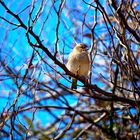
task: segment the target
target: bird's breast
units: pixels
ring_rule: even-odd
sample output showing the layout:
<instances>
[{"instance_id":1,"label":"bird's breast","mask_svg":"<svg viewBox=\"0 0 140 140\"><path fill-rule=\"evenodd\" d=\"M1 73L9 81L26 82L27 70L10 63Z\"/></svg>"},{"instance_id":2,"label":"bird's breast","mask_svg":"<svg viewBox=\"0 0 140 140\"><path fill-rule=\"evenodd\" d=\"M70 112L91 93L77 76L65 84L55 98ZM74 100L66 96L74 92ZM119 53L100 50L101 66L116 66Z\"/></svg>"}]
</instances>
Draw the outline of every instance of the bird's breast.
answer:
<instances>
[{"instance_id":1,"label":"bird's breast","mask_svg":"<svg viewBox=\"0 0 140 140\"><path fill-rule=\"evenodd\" d=\"M87 75L89 71L89 65L90 63L89 58L87 53L77 53L79 54L74 54L70 55L69 60L68 58L67 68L72 72L75 74L77 74L83 76L87 76Z\"/></svg>"}]
</instances>

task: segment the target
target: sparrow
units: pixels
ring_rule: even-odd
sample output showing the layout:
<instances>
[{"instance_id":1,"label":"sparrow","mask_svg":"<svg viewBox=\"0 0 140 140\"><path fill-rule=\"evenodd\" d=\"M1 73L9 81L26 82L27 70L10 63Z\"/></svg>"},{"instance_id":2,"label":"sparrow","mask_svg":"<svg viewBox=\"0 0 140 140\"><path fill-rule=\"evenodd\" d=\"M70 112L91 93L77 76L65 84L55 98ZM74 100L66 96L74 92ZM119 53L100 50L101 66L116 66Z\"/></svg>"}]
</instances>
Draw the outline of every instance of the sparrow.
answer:
<instances>
[{"instance_id":1,"label":"sparrow","mask_svg":"<svg viewBox=\"0 0 140 140\"><path fill-rule=\"evenodd\" d=\"M73 49L71 53L69 54L68 59L66 66L68 70L76 75L80 76L86 79L88 75L90 68L90 60L88 50L87 52L88 48L87 45L83 43L79 43L81 44L77 44ZM72 79L71 89L77 89L77 79L73 78Z\"/></svg>"}]
</instances>

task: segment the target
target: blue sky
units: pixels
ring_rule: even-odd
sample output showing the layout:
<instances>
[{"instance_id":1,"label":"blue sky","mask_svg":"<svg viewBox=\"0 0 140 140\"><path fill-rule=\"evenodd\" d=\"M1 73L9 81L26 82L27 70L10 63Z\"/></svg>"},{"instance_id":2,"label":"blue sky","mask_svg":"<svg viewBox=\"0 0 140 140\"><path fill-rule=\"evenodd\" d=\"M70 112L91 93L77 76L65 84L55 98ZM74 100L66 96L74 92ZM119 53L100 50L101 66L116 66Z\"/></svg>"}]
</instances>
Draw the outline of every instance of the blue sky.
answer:
<instances>
[{"instance_id":1,"label":"blue sky","mask_svg":"<svg viewBox=\"0 0 140 140\"><path fill-rule=\"evenodd\" d=\"M30 57L33 50L28 44L27 39L25 35L26 31L21 28L15 29L14 30L15 26L10 25L1 19L0 20L0 47L1 59L7 63L9 61L8 66L15 72L20 70L20 74L22 75L24 74ZM56 30L55 30L57 22L57 17L54 11L51 7L51 1L46 1L46 6L42 14L39 18L37 22L34 27L34 31L37 35L40 31L42 24L46 17L46 12L48 15L48 19L46 24L45 24L43 32L41 34L40 39L44 40L43 44L53 52L54 45L56 37ZM59 29L59 35L58 50L60 54L58 59L62 60L62 53L64 45L65 53L64 57L66 63L67 56L71 49L73 48L74 42L73 36L75 35L75 28L69 18L73 18L71 14L70 15L66 9L65 12L63 10L61 16L61 21ZM8 79L3 76L4 80L0 82L1 86L1 101L0 112L2 112L4 108L9 108L13 102L16 96L17 88L12 80ZM22 1L18 2L14 0L9 1L4 1L7 6L10 7L10 10L16 13L20 11L32 2L28 0L26 1ZM47 125L56 120L48 113L41 110L36 112L35 118L35 122L40 121L42 125ZM41 80L42 82L42 78L45 79L43 73L40 76L39 74L42 69L49 71L49 68L46 69L46 67L40 60L37 55L33 62L34 64L40 66L33 76ZM60 102L56 100L48 99L50 100L40 101L40 105L57 105L66 106ZM32 97L31 99L23 95L21 95L16 106L21 106L28 102L32 102ZM18 24L17 20L16 20L7 13L1 5L0 6L1 15L4 15L5 18L13 22ZM30 8L19 15L26 25L28 24L28 15ZM32 111L29 111L17 116L22 123L27 124L26 120L23 119L23 115L27 115L30 119L32 115ZM72 95L64 96L72 106L77 102L77 97ZM56 110L51 111L57 116L61 114L66 113L62 110ZM70 7L72 8L78 6L79 2L72 1ZM79 8L83 13L86 8L84 4L80 3ZM40 2L39 0L35 5L34 13L36 13L38 9ZM42 93L42 95L36 95L36 98L41 98L41 96L48 96L44 94L46 93ZM70 84L63 79L60 79L60 82L66 82L65 84L70 86ZM79 35L77 42L83 41L81 39L82 35ZM49 60L47 56L44 58L48 59L48 63L54 65L51 60ZM28 94L32 96L32 91L27 91ZM2 69L1 74L5 74L5 70ZM23 88L27 89L27 85L24 85ZM45 54L42 51L39 52L43 55ZM55 6L59 6L59 3L56 3ZM77 28L82 23L78 23ZM85 40L87 44L90 41ZM35 16L33 15L32 19ZM82 20L82 14L81 17Z\"/></svg>"},{"instance_id":2,"label":"blue sky","mask_svg":"<svg viewBox=\"0 0 140 140\"><path fill-rule=\"evenodd\" d=\"M69 12L69 10L65 8L62 11L60 22L59 32L58 51L59 55L58 60L62 61L64 56L64 62L65 64L69 52L70 52L74 45L74 41L79 42L77 43L83 42L87 43L90 47L91 39L83 36L82 31L82 25L84 18L84 14L86 11L86 20L88 20L89 24L93 22L94 9L91 8L82 2L73 0L71 1L66 1L66 5L73 9L73 12ZM27 64L33 50L28 44L27 39L25 35L26 31L22 28L14 29L15 27L11 25L0 19L0 34L1 38L0 40L2 59L9 63L8 64L14 72L20 70L20 73L23 75L26 69ZM46 17L48 18L45 25L40 37L43 41L43 44L54 54L54 45L56 38L56 26L58 21L57 16L52 6L51 1L45 1L44 5L46 5L41 16L38 19L34 27L33 31L37 34L39 34L41 28L44 21ZM31 4L31 0L17 2L16 0L4 1L8 6L12 12L18 13L22 10L27 6ZM16 87L13 86L14 84L12 80L8 79L1 82L2 96L8 96L12 91L16 92ZM39 66L39 70L35 73L34 77L38 77L38 79L44 79L43 74L39 75L39 72L43 69L49 71L51 70L45 66L40 60L38 56L36 56L33 62L34 64ZM24 12L19 15L26 25L28 24L29 12L32 8L27 8ZM4 15L5 18L18 24L17 20L16 20L7 13L1 5L0 6L1 15ZM38 10L41 1L37 1L32 17L34 19L34 15ZM47 60L49 64L55 66L52 62L43 52L39 50L42 55ZM104 64L104 62L99 56L95 58L98 62L100 59L100 65ZM84 34L90 32L89 29L84 26L83 31ZM70 83L66 82L63 78L60 78L60 82L65 82L65 84L70 86ZM102 70L97 68L93 67L93 71L103 72ZM76 98L68 99L70 103L76 102ZM19 100L19 104L22 104L26 99L22 98ZM55 4L57 10L60 3L58 0ZM100 23L97 27L97 31L103 27ZM1 107L1 111L6 104L6 100L3 100L4 104ZM93 73L94 78L98 76ZM99 86L104 86L100 82ZM17 96L14 94L12 94L12 97ZM11 104L12 102L14 98L11 98ZM100 49L104 49L101 46ZM62 53L64 49L64 54ZM57 69L60 68L56 66ZM76 40L73 38L76 37Z\"/></svg>"}]
</instances>

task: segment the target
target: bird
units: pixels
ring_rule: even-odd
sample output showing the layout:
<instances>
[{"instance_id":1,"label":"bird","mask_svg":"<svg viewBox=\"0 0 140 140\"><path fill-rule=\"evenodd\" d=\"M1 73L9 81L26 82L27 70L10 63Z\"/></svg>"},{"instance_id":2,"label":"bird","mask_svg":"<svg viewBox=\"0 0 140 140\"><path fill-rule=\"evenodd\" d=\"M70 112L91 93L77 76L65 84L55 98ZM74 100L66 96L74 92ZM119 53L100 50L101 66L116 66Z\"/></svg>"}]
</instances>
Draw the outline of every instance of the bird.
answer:
<instances>
[{"instance_id":1,"label":"bird","mask_svg":"<svg viewBox=\"0 0 140 140\"><path fill-rule=\"evenodd\" d=\"M83 77L85 79L87 78L90 70L90 59L88 51L88 47L87 45L83 43L78 43L80 44L76 44L71 53L69 54L68 59L66 66L69 71L76 75ZM77 79L73 78L72 79L71 89L77 89Z\"/></svg>"}]
</instances>

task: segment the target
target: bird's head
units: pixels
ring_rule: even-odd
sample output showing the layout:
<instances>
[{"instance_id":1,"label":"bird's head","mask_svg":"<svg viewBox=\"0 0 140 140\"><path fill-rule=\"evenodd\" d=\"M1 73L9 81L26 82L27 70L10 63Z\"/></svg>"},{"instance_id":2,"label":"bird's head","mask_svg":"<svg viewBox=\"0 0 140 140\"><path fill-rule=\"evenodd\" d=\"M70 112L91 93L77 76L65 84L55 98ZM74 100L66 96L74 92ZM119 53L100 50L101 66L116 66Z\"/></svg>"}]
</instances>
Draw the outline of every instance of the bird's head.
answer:
<instances>
[{"instance_id":1,"label":"bird's head","mask_svg":"<svg viewBox=\"0 0 140 140\"><path fill-rule=\"evenodd\" d=\"M79 52L83 52L88 50L88 46L86 44L82 43L78 44L74 47L74 50Z\"/></svg>"}]
</instances>

